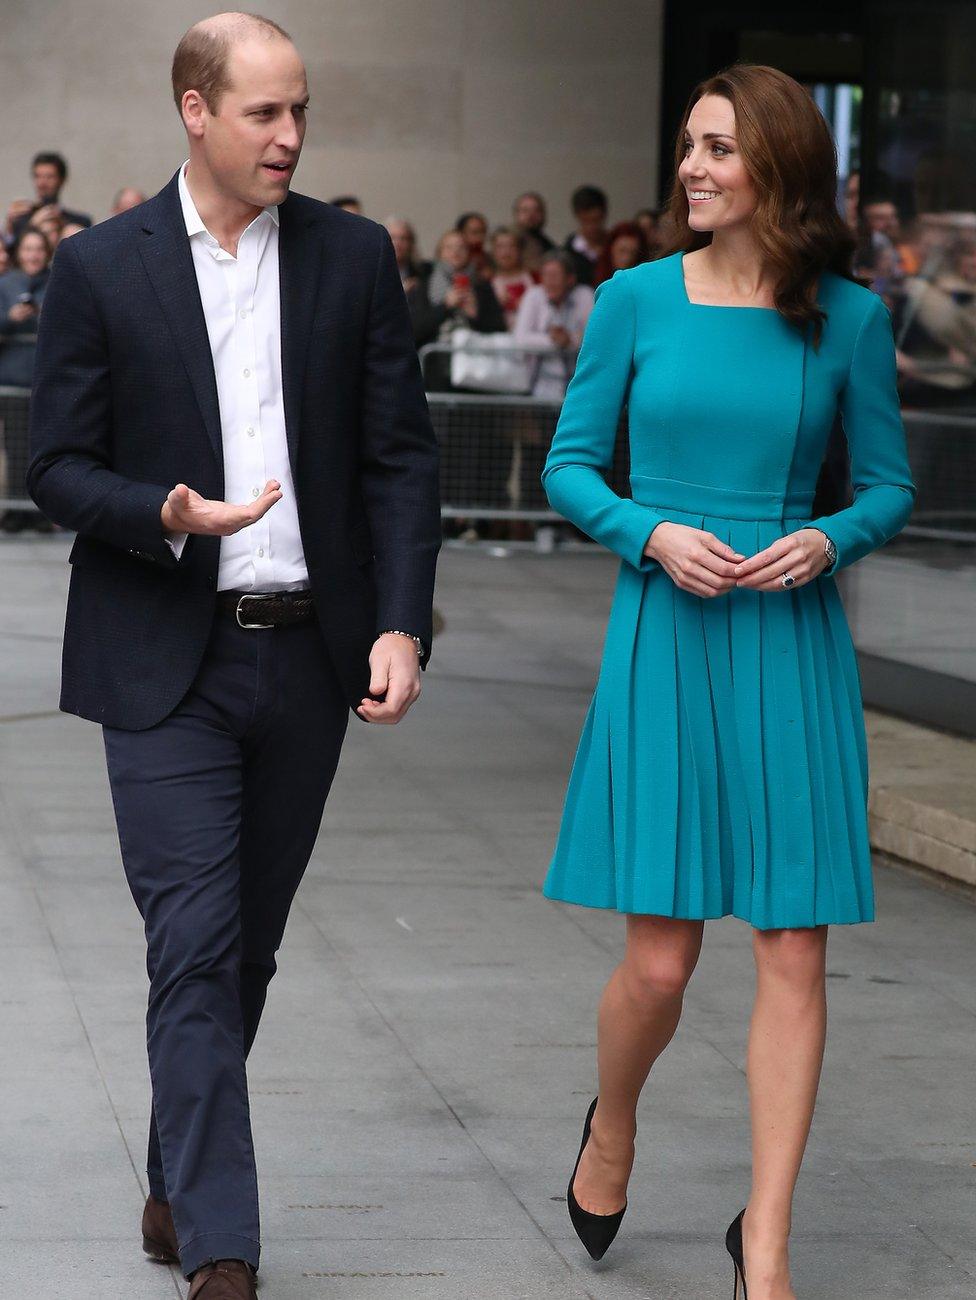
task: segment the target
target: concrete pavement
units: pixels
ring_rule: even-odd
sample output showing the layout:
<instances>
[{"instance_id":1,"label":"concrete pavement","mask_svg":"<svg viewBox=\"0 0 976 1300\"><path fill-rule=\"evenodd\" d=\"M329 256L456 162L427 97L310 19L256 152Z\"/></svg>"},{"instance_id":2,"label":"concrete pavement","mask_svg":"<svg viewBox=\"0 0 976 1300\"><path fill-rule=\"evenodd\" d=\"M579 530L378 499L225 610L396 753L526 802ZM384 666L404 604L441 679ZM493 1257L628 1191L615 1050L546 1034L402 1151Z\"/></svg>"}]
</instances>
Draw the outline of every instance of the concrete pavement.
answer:
<instances>
[{"instance_id":1,"label":"concrete pavement","mask_svg":"<svg viewBox=\"0 0 976 1300\"><path fill-rule=\"evenodd\" d=\"M722 1235L748 1193L749 1150L744 1051L753 981L748 927L730 917L710 924L677 1037L653 1072L642 1103L638 1160L623 1232L602 1265L591 1265L573 1235L562 1198L594 1080L594 1005L621 943L619 917L549 904L538 894L595 665L614 569L602 556L508 557L450 551L443 557L438 603L447 621L417 710L400 730L369 729L354 721L315 856L297 899L249 1072L263 1211L262 1295L269 1300L493 1300L501 1298L728 1300L732 1272ZM98 728L56 712L67 541L61 537L0 541L0 1294L24 1300L149 1300L186 1294L182 1278L142 1258L139 1236L148 1092L144 1037L146 980L141 925L122 875ZM878 860L878 923L832 931L829 949L830 1034L819 1106L796 1201L793 1277L802 1300L962 1299L976 1295L976 911L970 899Z\"/></svg>"}]
</instances>

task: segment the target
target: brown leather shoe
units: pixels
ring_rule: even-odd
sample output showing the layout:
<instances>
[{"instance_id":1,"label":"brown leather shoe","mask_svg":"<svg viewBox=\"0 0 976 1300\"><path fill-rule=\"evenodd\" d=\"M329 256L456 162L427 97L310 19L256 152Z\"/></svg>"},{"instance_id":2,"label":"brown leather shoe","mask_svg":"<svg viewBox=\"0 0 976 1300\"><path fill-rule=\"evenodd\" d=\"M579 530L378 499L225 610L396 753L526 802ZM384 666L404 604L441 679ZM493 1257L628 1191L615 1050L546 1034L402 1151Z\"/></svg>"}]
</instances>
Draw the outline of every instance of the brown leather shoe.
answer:
<instances>
[{"instance_id":1,"label":"brown leather shoe","mask_svg":"<svg viewBox=\"0 0 976 1300\"><path fill-rule=\"evenodd\" d=\"M254 1272L246 1262L234 1259L228 1259L202 1265L193 1275L187 1300L195 1300L199 1295L205 1300L257 1300Z\"/></svg>"},{"instance_id":2,"label":"brown leather shoe","mask_svg":"<svg viewBox=\"0 0 976 1300\"><path fill-rule=\"evenodd\" d=\"M178 1264L179 1260L177 1239L171 1211L168 1203L159 1201L151 1193L146 1202L142 1219L143 1249L154 1261L169 1264Z\"/></svg>"}]
</instances>

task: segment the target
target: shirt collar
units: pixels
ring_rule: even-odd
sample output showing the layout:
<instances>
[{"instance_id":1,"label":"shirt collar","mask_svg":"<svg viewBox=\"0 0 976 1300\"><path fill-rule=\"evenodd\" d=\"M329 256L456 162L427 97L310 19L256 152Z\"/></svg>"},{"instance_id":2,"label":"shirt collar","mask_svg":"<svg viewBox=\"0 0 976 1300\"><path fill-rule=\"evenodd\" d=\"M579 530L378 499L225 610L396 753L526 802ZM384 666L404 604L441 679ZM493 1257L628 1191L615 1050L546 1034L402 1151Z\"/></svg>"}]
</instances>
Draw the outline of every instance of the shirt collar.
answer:
<instances>
[{"instance_id":1,"label":"shirt collar","mask_svg":"<svg viewBox=\"0 0 976 1300\"><path fill-rule=\"evenodd\" d=\"M206 235L208 242L217 243L200 216L190 193L185 176L189 160L187 160L180 166L178 181L179 194L185 226L189 237L200 234ZM268 205L261 211L251 224L261 220L265 215L271 219L275 226L279 226L279 214L277 205Z\"/></svg>"}]
</instances>

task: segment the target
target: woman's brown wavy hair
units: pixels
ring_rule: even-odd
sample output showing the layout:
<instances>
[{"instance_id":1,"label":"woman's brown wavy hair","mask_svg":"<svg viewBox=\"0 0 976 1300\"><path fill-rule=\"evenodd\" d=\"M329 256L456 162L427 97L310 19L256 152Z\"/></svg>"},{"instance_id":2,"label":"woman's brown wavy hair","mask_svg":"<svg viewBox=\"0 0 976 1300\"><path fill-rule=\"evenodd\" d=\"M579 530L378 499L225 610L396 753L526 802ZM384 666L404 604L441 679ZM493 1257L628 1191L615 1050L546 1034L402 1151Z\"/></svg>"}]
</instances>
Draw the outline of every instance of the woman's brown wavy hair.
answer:
<instances>
[{"instance_id":1,"label":"woman's brown wavy hair","mask_svg":"<svg viewBox=\"0 0 976 1300\"><path fill-rule=\"evenodd\" d=\"M688 197L676 171L684 156L684 138L692 108L705 94L725 97L733 106L737 140L745 167L756 189L757 203L750 227L765 263L774 274L774 303L781 315L802 331L812 325L814 346L818 347L826 315L816 302L818 279L825 269L851 280L855 239L839 213L836 200L837 170L836 151L830 130L809 93L793 79L774 67L738 63L700 83L691 94L678 131L675 152L675 175L668 208L674 234L669 251L692 251L710 244L712 232L695 232L688 223Z\"/></svg>"}]
</instances>

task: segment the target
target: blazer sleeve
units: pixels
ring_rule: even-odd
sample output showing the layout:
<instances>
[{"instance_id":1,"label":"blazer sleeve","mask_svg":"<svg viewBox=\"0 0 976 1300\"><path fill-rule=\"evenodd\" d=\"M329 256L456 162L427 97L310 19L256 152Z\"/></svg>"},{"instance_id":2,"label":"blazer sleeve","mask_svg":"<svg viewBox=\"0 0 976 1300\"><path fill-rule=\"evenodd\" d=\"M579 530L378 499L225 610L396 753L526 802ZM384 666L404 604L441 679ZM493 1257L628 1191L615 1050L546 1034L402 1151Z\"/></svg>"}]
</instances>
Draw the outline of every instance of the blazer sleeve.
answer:
<instances>
[{"instance_id":1,"label":"blazer sleeve","mask_svg":"<svg viewBox=\"0 0 976 1300\"><path fill-rule=\"evenodd\" d=\"M568 387L541 479L552 507L597 542L612 550L638 569L647 570L659 562L642 554L649 536L664 517L653 510L616 494L608 485L603 475L611 466L621 410L627 399L632 376L636 326L635 303L624 271L598 285L592 312L585 329L576 369Z\"/></svg>"},{"instance_id":2,"label":"blazer sleeve","mask_svg":"<svg viewBox=\"0 0 976 1300\"><path fill-rule=\"evenodd\" d=\"M49 520L170 568L178 563L173 551L167 544L159 515L170 488L129 479L112 470L112 412L109 347L89 280L70 239L58 246L39 321L30 412L31 459L26 476L29 494Z\"/></svg>"},{"instance_id":3,"label":"blazer sleeve","mask_svg":"<svg viewBox=\"0 0 976 1300\"><path fill-rule=\"evenodd\" d=\"M373 542L377 596L377 632L395 628L420 637L425 646L421 664L426 667L432 636L432 605L436 560L441 538L439 494L439 451L430 418L407 305L390 237L383 231L367 326L362 395L361 485Z\"/></svg>"},{"instance_id":4,"label":"blazer sleeve","mask_svg":"<svg viewBox=\"0 0 976 1300\"><path fill-rule=\"evenodd\" d=\"M850 451L854 503L842 511L813 520L808 527L816 527L832 539L837 549L837 561L823 572L831 575L883 545L903 528L913 509L916 492L908 461L906 440L898 396L894 342L889 311L880 298L873 295L854 344L848 377L841 398L841 416Z\"/></svg>"}]
</instances>

